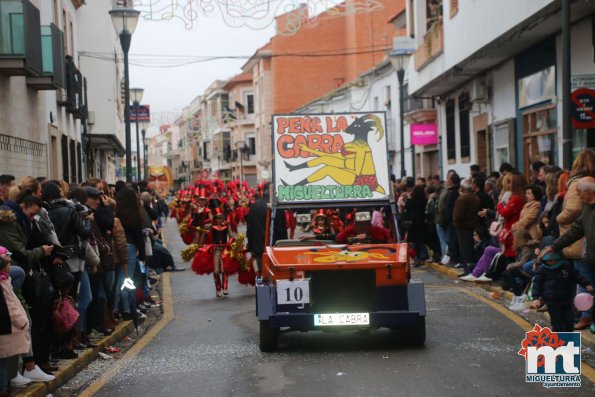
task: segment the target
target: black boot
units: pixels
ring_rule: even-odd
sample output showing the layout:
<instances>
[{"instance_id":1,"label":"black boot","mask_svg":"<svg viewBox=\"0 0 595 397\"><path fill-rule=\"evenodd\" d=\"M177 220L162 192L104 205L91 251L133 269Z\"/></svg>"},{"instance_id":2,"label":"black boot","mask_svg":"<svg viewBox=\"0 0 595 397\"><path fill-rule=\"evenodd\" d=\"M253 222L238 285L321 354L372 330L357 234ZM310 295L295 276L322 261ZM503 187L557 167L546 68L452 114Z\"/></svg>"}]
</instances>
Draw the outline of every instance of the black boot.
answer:
<instances>
[{"instance_id":1,"label":"black boot","mask_svg":"<svg viewBox=\"0 0 595 397\"><path fill-rule=\"evenodd\" d=\"M307 162L301 164L295 165L288 164L285 160L284 162L285 166L290 170L288 171L294 171L305 168L309 168Z\"/></svg>"}]
</instances>

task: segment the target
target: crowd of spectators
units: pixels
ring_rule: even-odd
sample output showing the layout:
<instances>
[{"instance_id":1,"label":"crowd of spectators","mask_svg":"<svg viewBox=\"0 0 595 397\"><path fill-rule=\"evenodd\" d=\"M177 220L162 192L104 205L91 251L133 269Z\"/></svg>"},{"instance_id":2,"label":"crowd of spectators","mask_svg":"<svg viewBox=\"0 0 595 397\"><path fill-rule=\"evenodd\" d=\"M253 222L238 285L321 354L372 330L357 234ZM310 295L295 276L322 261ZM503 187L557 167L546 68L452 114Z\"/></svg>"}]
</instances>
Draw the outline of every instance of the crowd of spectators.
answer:
<instances>
[{"instance_id":1,"label":"crowd of spectators","mask_svg":"<svg viewBox=\"0 0 595 397\"><path fill-rule=\"evenodd\" d=\"M449 170L443 183L437 175L428 179L407 177L396 183L401 233L414 248L416 267L429 260L461 269L460 279L469 282L499 282L505 290L511 290L514 295L509 307L513 311L527 310L533 299L540 310L548 310L556 329L565 328L559 320L562 316L556 313L561 304L559 295L545 296L543 274L559 277L553 284L564 289L562 280L578 283L577 292L592 291L595 250L595 225L587 221L593 218L595 202L595 150L587 149L578 154L570 171L537 161L532 164L529 178L506 162L498 170L488 175L476 165L471 166L469 175L464 178ZM592 323L592 311L580 312L580 317L568 330L588 329ZM572 310L571 305L572 294L566 294L563 315ZM556 269L568 269L567 264L572 271L547 272L549 264Z\"/></svg>"},{"instance_id":2,"label":"crowd of spectators","mask_svg":"<svg viewBox=\"0 0 595 397\"><path fill-rule=\"evenodd\" d=\"M9 387L23 386L31 382L44 382L54 379L53 372L59 369L59 360L75 359L81 349L97 347L93 341L111 333L120 320L133 320L137 326L143 319L148 308L160 306L150 295L151 287L158 279L157 272L175 269L172 258L160 241L160 228L168 210L164 200L142 182L130 184L119 182L112 186L99 179L90 179L81 185L28 176L17 181L13 175L0 175L0 282L4 299L0 299L0 395L6 395ZM69 314L62 305L70 301L79 318L67 327Z\"/></svg>"}]
</instances>

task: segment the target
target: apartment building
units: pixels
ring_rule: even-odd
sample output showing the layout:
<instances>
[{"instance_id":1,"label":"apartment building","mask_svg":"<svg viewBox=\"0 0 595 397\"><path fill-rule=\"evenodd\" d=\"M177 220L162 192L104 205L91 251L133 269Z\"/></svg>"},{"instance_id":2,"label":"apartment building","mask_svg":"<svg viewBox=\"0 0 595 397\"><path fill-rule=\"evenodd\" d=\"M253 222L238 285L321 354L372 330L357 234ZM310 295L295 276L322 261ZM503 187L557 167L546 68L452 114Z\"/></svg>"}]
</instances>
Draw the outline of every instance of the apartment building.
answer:
<instances>
[{"instance_id":1,"label":"apartment building","mask_svg":"<svg viewBox=\"0 0 595 397\"><path fill-rule=\"evenodd\" d=\"M436 125L438 130L442 170L453 169L464 175L469 175L469 165L476 163L484 170L497 170L502 162L509 162L528 175L531 162L540 161L546 164L569 165L572 159L563 157L562 90L562 67L563 57L561 1L549 0L518 1L512 0L477 0L472 2L451 0L409 0L407 4L406 31L414 40L416 50L409 62L407 85L409 96L417 99L430 98L437 104ZM572 1L570 16L572 93L575 105L571 106L573 121L571 133L572 157L585 148L595 146L595 122L576 101L593 99L595 84L594 41L595 1ZM416 164L423 162L425 154L420 146L415 146Z\"/></svg>"},{"instance_id":2,"label":"apartment building","mask_svg":"<svg viewBox=\"0 0 595 397\"><path fill-rule=\"evenodd\" d=\"M254 91L251 73L242 73L231 78L223 88L229 93L229 104L228 123L230 130L231 160L231 178L246 181L252 186L256 186L258 182L258 178L256 170L256 140L254 118L255 109L254 96Z\"/></svg>"},{"instance_id":3,"label":"apartment building","mask_svg":"<svg viewBox=\"0 0 595 397\"><path fill-rule=\"evenodd\" d=\"M86 76L86 103L89 113L86 130L84 152L88 159L88 174L106 180L111 183L116 182L116 169L120 167L120 162L125 153L123 142L125 142L124 129L124 102L122 93L123 87L123 55L119 38L114 29L109 12L112 8L124 5L122 1L106 0L88 2L77 13L77 24L82 27L78 32L79 61L79 68ZM125 175L118 169L119 179L124 179Z\"/></svg>"},{"instance_id":4,"label":"apartment building","mask_svg":"<svg viewBox=\"0 0 595 397\"><path fill-rule=\"evenodd\" d=\"M77 15L84 3L80 0L1 0L0 5L0 90L3 94L0 98L0 156L2 160L2 173L14 174L17 178L27 175L42 176L74 182L80 181L84 176L81 135L86 116L86 108L84 90L84 79L78 69L76 62L78 55L77 30Z\"/></svg>"}]
</instances>

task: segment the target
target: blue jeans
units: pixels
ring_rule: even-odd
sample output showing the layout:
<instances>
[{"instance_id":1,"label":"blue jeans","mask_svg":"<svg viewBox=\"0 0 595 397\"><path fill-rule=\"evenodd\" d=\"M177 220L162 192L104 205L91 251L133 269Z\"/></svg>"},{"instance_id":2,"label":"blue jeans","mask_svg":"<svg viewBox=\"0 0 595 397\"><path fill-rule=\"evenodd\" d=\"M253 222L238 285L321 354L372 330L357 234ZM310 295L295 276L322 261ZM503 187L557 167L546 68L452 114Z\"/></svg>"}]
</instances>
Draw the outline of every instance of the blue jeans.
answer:
<instances>
[{"instance_id":1,"label":"blue jeans","mask_svg":"<svg viewBox=\"0 0 595 397\"><path fill-rule=\"evenodd\" d=\"M446 231L443 227L438 224L436 224L436 229L440 243L441 252L441 256L444 256L446 253L446 244L447 246L446 239Z\"/></svg>"},{"instance_id":2,"label":"blue jeans","mask_svg":"<svg viewBox=\"0 0 595 397\"><path fill-rule=\"evenodd\" d=\"M414 242L413 244L415 248L416 254L416 258L414 258L418 261L424 261L429 258L429 255L425 243L418 243Z\"/></svg>"},{"instance_id":3,"label":"blue jeans","mask_svg":"<svg viewBox=\"0 0 595 397\"><path fill-rule=\"evenodd\" d=\"M533 270L533 266L535 262L535 260L533 259L531 260L530 260L523 265L522 268L525 272L531 276L531 278L535 276L535 272Z\"/></svg>"},{"instance_id":4,"label":"blue jeans","mask_svg":"<svg viewBox=\"0 0 595 397\"><path fill-rule=\"evenodd\" d=\"M11 265L10 269L9 274L11 278L11 283L14 291L16 291L20 290L24 282L25 278L26 275L24 269L20 267L15 265Z\"/></svg>"},{"instance_id":5,"label":"blue jeans","mask_svg":"<svg viewBox=\"0 0 595 397\"><path fill-rule=\"evenodd\" d=\"M450 258L452 263L461 263L461 258L458 246L458 242L456 232L454 225L449 225L446 229L446 241L448 248L448 254Z\"/></svg>"},{"instance_id":6,"label":"blue jeans","mask_svg":"<svg viewBox=\"0 0 595 397\"><path fill-rule=\"evenodd\" d=\"M0 358L0 393L6 393L7 391L8 382L7 375L8 361L8 357L2 357L4 358Z\"/></svg>"},{"instance_id":7,"label":"blue jeans","mask_svg":"<svg viewBox=\"0 0 595 397\"><path fill-rule=\"evenodd\" d=\"M83 269L80 274L79 291L77 295L77 311L79 312L79 316L78 329L82 331L86 331L87 315L87 309L92 300L92 295L88 272L86 269Z\"/></svg>"},{"instance_id":8,"label":"blue jeans","mask_svg":"<svg viewBox=\"0 0 595 397\"><path fill-rule=\"evenodd\" d=\"M119 273L117 285L116 294L114 305L114 311L119 311L119 302L121 299L123 312L129 314L133 314L136 310L136 299L135 290L125 289L121 290L126 276L124 271L120 271ZM128 277L133 278L137 263L137 247L128 243L128 264L127 269L128 273Z\"/></svg>"},{"instance_id":9,"label":"blue jeans","mask_svg":"<svg viewBox=\"0 0 595 397\"><path fill-rule=\"evenodd\" d=\"M573 259L572 261L576 270L585 278L589 281L589 283L593 284L593 272L591 267L586 261L579 259ZM591 318L592 314L592 308L587 311L581 312L581 318ZM577 293L584 293L588 292L586 289L579 285L577 285Z\"/></svg>"}]
</instances>

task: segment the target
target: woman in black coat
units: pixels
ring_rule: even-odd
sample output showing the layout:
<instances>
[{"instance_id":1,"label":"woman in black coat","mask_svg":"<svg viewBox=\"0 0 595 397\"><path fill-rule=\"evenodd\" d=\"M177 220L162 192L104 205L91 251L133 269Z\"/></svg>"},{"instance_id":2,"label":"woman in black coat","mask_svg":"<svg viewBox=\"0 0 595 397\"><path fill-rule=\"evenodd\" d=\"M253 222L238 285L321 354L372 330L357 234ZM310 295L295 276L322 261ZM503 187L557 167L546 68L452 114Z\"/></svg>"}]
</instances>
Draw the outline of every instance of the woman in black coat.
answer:
<instances>
[{"instance_id":1,"label":"woman in black coat","mask_svg":"<svg viewBox=\"0 0 595 397\"><path fill-rule=\"evenodd\" d=\"M427 204L427 200L424 187L420 185L413 187L410 198L405 202L405 211L407 214L407 219L411 222L407 232L407 241L413 244L416 252L415 263L416 267L420 266L429 256L426 246L426 242L428 238L428 232L425 213Z\"/></svg>"},{"instance_id":2,"label":"woman in black coat","mask_svg":"<svg viewBox=\"0 0 595 397\"><path fill-rule=\"evenodd\" d=\"M86 332L87 314L87 309L92 300L92 295L88 271L84 265L84 254L81 242L90 238L91 232L91 223L89 218L83 218L78 214L74 203L66 199L60 186L54 180L42 183L42 200L49 205L48 214L54 226L58 239L68 255L67 263L75 278L74 284L69 287L56 285L56 287L68 289L68 293L77 303L76 307L80 317L76 330L78 341L82 338L80 334ZM76 358L77 354L70 348L75 340L69 341L68 337L60 353L60 357L64 359Z\"/></svg>"}]
</instances>

